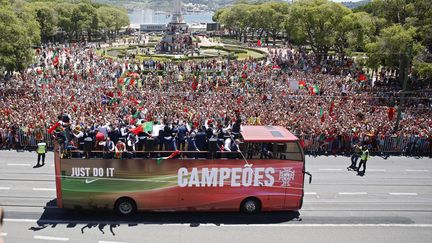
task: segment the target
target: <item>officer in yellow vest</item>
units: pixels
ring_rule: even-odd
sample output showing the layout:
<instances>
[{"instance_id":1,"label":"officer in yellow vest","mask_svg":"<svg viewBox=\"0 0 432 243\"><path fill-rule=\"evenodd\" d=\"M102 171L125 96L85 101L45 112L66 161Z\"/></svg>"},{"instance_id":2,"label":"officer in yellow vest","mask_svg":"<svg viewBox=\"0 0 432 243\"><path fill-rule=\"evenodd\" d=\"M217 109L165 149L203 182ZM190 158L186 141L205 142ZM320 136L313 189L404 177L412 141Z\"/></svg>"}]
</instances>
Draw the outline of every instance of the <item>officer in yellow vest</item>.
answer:
<instances>
[{"instance_id":1,"label":"officer in yellow vest","mask_svg":"<svg viewBox=\"0 0 432 243\"><path fill-rule=\"evenodd\" d=\"M365 173L366 167L366 163L369 157L369 149L368 151L367 146L363 146L361 152L359 167L357 169L357 175L363 176ZM361 173L360 170L360 169L363 165L363 169Z\"/></svg>"},{"instance_id":2,"label":"officer in yellow vest","mask_svg":"<svg viewBox=\"0 0 432 243\"><path fill-rule=\"evenodd\" d=\"M38 155L37 166L36 164L35 169L36 167L40 167L44 165L45 161L45 155L47 151L46 147L46 143L45 143L42 142L37 144L38 147L36 151ZM42 157L42 164L40 164L40 161Z\"/></svg>"}]
</instances>

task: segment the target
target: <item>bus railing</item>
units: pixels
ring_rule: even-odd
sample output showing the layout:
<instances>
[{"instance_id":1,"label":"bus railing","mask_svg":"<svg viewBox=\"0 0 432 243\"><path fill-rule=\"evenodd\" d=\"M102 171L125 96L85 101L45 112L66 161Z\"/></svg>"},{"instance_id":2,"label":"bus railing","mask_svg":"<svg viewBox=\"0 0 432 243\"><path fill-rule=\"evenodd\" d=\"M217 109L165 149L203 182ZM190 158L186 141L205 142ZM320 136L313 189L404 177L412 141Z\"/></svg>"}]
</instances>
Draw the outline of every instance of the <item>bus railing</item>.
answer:
<instances>
[{"instance_id":1,"label":"bus railing","mask_svg":"<svg viewBox=\"0 0 432 243\"><path fill-rule=\"evenodd\" d=\"M123 151L91 150L64 149L60 151L62 159L79 158L87 159L92 158L100 158L111 159L115 158L122 159L143 158L148 159L162 159L175 153L175 158L179 159L183 158L210 159L221 159L225 158L229 159L236 158L242 158L240 152L236 151L177 151L166 151L162 150L142 151L131 151L127 150Z\"/></svg>"}]
</instances>

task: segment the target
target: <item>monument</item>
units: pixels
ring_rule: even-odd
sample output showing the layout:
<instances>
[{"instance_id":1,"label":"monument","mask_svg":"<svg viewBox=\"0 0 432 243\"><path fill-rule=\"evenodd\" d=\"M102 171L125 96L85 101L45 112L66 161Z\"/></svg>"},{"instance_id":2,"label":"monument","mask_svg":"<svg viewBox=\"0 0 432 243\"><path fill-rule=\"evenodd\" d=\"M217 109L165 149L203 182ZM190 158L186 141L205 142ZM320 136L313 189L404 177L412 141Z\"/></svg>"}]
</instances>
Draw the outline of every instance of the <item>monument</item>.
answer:
<instances>
[{"instance_id":1,"label":"monument","mask_svg":"<svg viewBox=\"0 0 432 243\"><path fill-rule=\"evenodd\" d=\"M192 38L188 26L184 21L182 13L181 0L173 0L173 12L171 21L168 24L165 32L161 42L157 45L156 50L159 53L182 54L185 54L193 50L193 45Z\"/></svg>"}]
</instances>

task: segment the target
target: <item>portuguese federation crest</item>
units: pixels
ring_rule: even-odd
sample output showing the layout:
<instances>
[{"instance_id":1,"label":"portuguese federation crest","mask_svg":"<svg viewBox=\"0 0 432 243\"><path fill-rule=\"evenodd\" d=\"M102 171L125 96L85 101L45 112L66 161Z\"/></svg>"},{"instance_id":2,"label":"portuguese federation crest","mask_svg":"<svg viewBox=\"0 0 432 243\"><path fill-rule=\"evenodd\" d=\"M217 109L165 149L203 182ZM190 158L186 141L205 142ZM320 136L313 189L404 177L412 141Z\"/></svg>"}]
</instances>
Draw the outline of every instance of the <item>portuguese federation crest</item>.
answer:
<instances>
[{"instance_id":1,"label":"portuguese federation crest","mask_svg":"<svg viewBox=\"0 0 432 243\"><path fill-rule=\"evenodd\" d=\"M295 174L295 170L294 172L293 168L289 167L290 168L283 168L280 172L279 176L279 180L282 181L282 186L285 187L286 187L290 186L290 183L293 179L294 181Z\"/></svg>"}]
</instances>

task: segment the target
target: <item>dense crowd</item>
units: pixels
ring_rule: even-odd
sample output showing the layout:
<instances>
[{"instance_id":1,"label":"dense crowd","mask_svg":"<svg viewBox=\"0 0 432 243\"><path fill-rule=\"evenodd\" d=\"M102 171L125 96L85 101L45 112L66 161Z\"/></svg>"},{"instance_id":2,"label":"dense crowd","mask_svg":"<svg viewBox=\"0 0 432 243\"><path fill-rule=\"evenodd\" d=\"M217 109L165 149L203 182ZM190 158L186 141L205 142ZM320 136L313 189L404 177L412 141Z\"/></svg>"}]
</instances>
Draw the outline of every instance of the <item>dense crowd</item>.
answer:
<instances>
[{"instance_id":1,"label":"dense crowd","mask_svg":"<svg viewBox=\"0 0 432 243\"><path fill-rule=\"evenodd\" d=\"M74 44L57 46L48 45L36 50L35 64L26 71L5 76L0 82L0 128L1 144L14 139L18 129L25 133L39 134L36 139L43 139L42 133L58 122L58 117L67 115L70 119L70 130L76 134L102 132L106 138L111 131L122 131L120 136L125 137L140 124L149 121L172 128L181 124L186 126L186 137L193 136L201 129L212 129L216 137L218 129L230 130L239 120L242 124L281 125L298 135L367 136L410 135L430 138L432 134L432 122L430 92L424 91L411 96L407 99L398 130L394 130L400 100L397 91L387 91L382 85L372 87L371 78L356 68L353 59L330 57L320 58L305 51L291 48L269 48L267 57L263 60L250 59L242 60L209 60L174 62L145 61L137 62L126 57L118 61L98 56L96 46L92 44Z\"/></svg>"}]
</instances>

